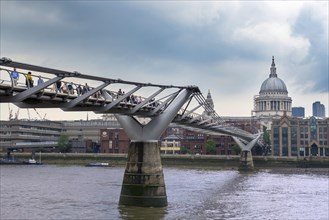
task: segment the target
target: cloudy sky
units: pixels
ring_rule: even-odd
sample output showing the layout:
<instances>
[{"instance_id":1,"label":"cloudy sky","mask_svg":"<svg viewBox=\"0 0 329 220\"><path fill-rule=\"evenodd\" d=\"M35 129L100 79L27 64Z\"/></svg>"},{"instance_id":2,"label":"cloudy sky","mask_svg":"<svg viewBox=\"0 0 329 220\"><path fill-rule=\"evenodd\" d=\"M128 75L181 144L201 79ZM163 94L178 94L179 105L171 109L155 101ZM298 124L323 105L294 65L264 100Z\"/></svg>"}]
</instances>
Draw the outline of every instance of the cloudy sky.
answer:
<instances>
[{"instance_id":1,"label":"cloudy sky","mask_svg":"<svg viewBox=\"0 0 329 220\"><path fill-rule=\"evenodd\" d=\"M0 49L1 57L8 57L15 61L71 71L75 70L85 74L136 81L180 85L198 85L205 96L210 89L214 102L216 111L223 116L250 116L253 105L253 97L258 94L262 83L268 77L272 56L275 56L278 77L284 81L293 100L293 106L305 107L307 117L312 114L311 106L314 101L321 101L326 107L326 116L329 110L328 36L328 1L206 1L154 1L1 1L1 16ZM57 119L60 112L61 119L78 119L86 117L86 113L68 113L58 110L40 109L40 114L48 113L47 119ZM8 105L1 104L1 119L8 119ZM28 117L26 111L21 110L20 118ZM90 113L89 117L99 117Z\"/></svg>"}]
</instances>

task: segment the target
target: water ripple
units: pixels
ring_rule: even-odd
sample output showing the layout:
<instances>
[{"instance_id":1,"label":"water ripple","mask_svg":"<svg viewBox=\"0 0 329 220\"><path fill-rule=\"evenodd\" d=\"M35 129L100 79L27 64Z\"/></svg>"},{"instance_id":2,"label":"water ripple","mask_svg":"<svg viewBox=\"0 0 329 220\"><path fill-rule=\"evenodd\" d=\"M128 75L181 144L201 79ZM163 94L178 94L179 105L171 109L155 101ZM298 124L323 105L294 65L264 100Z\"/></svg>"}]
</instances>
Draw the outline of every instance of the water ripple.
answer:
<instances>
[{"instance_id":1,"label":"water ripple","mask_svg":"<svg viewBox=\"0 0 329 220\"><path fill-rule=\"evenodd\" d=\"M52 166L1 166L0 171L0 220L7 220L33 220L53 219L57 220L68 219L73 220L77 219L81 220L138 219L184 219L193 220L205 219L264 220L280 219L295 220L329 220L328 199L328 188L329 184L328 175L320 175L312 173L299 173L263 170L250 174L243 174L233 170L205 170L165 168L164 171L168 201L168 207L162 208L145 208L118 206L123 176L124 168L116 167L105 169L89 169L85 167L73 166L66 167Z\"/></svg>"}]
</instances>

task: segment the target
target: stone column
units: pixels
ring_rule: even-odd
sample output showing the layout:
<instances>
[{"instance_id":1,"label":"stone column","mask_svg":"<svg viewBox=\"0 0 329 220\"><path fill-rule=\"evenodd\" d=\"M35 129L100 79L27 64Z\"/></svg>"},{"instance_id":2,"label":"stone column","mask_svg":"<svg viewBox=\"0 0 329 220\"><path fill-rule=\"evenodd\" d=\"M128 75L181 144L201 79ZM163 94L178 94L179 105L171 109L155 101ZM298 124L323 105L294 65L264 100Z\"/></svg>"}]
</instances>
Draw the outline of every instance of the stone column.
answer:
<instances>
[{"instance_id":1,"label":"stone column","mask_svg":"<svg viewBox=\"0 0 329 220\"><path fill-rule=\"evenodd\" d=\"M168 126L182 106L189 98L193 91L191 90L183 90L169 105L162 113L152 118L152 119L148 124L143 125L137 120L134 117L126 115L115 115L115 116L120 124L125 130L131 141L129 148L127 162L123 180L119 204L128 206L151 207L163 207L167 206L167 199L164 179L160 153L160 147L158 144L158 140L162 133Z\"/></svg>"},{"instance_id":2,"label":"stone column","mask_svg":"<svg viewBox=\"0 0 329 220\"><path fill-rule=\"evenodd\" d=\"M291 157L291 146L292 148L291 143L291 127L288 127L288 147L287 145L288 151L288 157Z\"/></svg>"},{"instance_id":3,"label":"stone column","mask_svg":"<svg viewBox=\"0 0 329 220\"><path fill-rule=\"evenodd\" d=\"M247 171L255 169L254 168L254 166L253 159L251 151L241 151L240 158L239 170L243 171Z\"/></svg>"},{"instance_id":4,"label":"stone column","mask_svg":"<svg viewBox=\"0 0 329 220\"><path fill-rule=\"evenodd\" d=\"M167 206L167 198L164 178L160 155L160 148L157 141L152 141L148 142L131 142L129 149L127 162L123 180L119 204L122 205L134 206L149 207L163 207Z\"/></svg>"},{"instance_id":5,"label":"stone column","mask_svg":"<svg viewBox=\"0 0 329 220\"><path fill-rule=\"evenodd\" d=\"M254 168L254 166L253 159L251 151L252 147L256 144L262 133L258 133L253 140L246 144L243 143L239 138L232 136L232 137L241 149L240 160L239 170L243 171L247 171L255 169Z\"/></svg>"}]
</instances>

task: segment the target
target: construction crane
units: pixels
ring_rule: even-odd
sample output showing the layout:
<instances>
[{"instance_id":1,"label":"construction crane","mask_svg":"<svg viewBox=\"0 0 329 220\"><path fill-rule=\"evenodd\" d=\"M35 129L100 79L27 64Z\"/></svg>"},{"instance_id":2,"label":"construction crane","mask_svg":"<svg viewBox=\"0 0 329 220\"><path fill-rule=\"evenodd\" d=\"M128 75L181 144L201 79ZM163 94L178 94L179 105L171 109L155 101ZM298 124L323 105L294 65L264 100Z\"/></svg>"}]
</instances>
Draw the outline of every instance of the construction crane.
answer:
<instances>
[{"instance_id":1,"label":"construction crane","mask_svg":"<svg viewBox=\"0 0 329 220\"><path fill-rule=\"evenodd\" d=\"M10 108L10 104L8 103L9 116L9 120L12 120L13 115L12 114L12 109Z\"/></svg>"},{"instance_id":2,"label":"construction crane","mask_svg":"<svg viewBox=\"0 0 329 220\"><path fill-rule=\"evenodd\" d=\"M9 116L9 120L18 120L20 109L21 108L18 108L16 114L15 112L15 116L13 116L13 109L11 108L9 102L8 104ZM40 119L41 120L46 120L46 118L47 112L44 116L43 118L38 111L34 108L33 109L36 113ZM29 120L31 120L30 113L29 109L27 107L27 111Z\"/></svg>"},{"instance_id":3,"label":"construction crane","mask_svg":"<svg viewBox=\"0 0 329 220\"><path fill-rule=\"evenodd\" d=\"M36 112L40 119L41 120L45 120L46 116L46 113L43 118L42 116L41 116L38 111L34 108L33 108L35 112Z\"/></svg>"},{"instance_id":4,"label":"construction crane","mask_svg":"<svg viewBox=\"0 0 329 220\"><path fill-rule=\"evenodd\" d=\"M9 120L18 120L18 119L20 108L18 108L16 114L15 112L15 116L13 116L13 109L11 108L9 102L8 104L9 116Z\"/></svg>"},{"instance_id":5,"label":"construction crane","mask_svg":"<svg viewBox=\"0 0 329 220\"><path fill-rule=\"evenodd\" d=\"M17 112L16 112L14 120L18 120L18 119L20 108L18 108Z\"/></svg>"},{"instance_id":6,"label":"construction crane","mask_svg":"<svg viewBox=\"0 0 329 220\"><path fill-rule=\"evenodd\" d=\"M31 120L30 116L30 112L28 108L27 107L27 111L29 120Z\"/></svg>"}]
</instances>

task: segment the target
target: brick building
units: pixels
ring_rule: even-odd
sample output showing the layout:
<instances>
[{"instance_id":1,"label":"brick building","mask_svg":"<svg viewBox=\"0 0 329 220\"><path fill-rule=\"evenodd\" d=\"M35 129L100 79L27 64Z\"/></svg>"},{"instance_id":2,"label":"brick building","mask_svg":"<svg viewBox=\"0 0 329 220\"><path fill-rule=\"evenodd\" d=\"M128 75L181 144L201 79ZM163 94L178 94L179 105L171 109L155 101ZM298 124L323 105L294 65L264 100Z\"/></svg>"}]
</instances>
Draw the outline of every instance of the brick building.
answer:
<instances>
[{"instance_id":1,"label":"brick building","mask_svg":"<svg viewBox=\"0 0 329 220\"><path fill-rule=\"evenodd\" d=\"M115 129L107 128L109 129L100 129L100 153L128 153L128 148L130 143L130 139L128 137L126 133L122 128L117 129L113 128Z\"/></svg>"}]
</instances>

